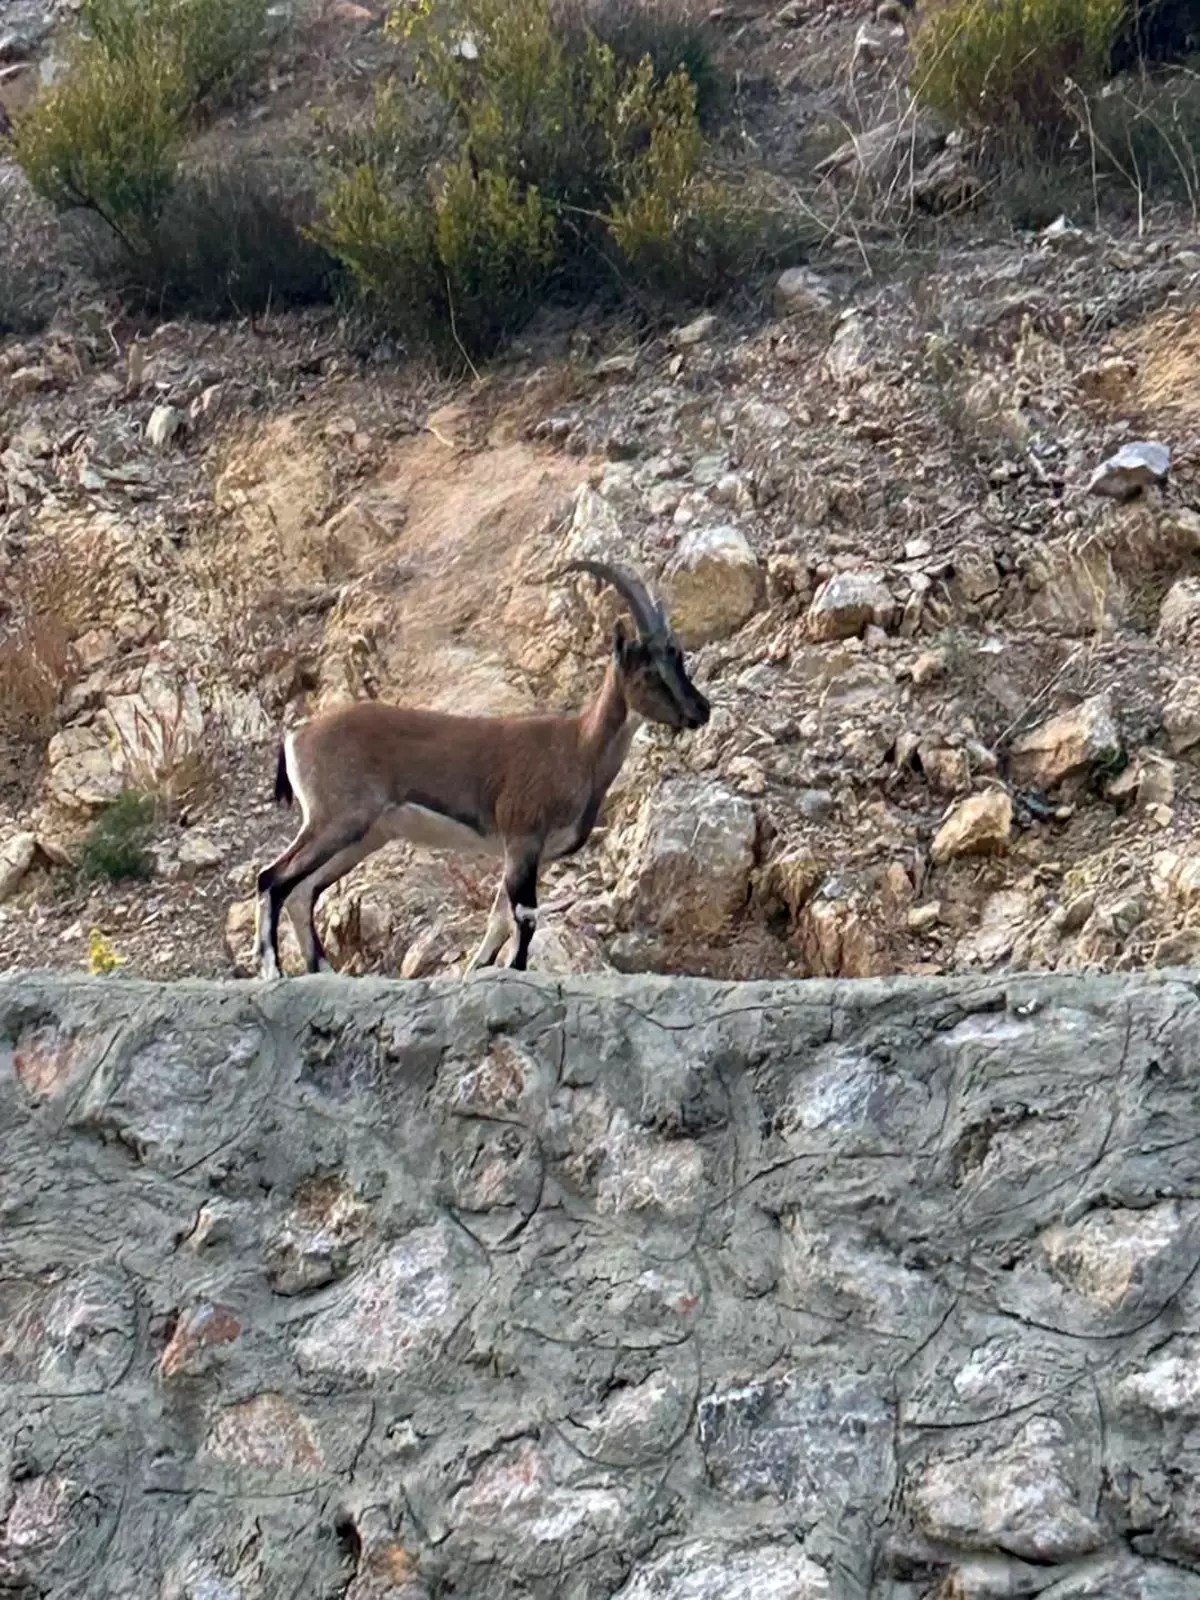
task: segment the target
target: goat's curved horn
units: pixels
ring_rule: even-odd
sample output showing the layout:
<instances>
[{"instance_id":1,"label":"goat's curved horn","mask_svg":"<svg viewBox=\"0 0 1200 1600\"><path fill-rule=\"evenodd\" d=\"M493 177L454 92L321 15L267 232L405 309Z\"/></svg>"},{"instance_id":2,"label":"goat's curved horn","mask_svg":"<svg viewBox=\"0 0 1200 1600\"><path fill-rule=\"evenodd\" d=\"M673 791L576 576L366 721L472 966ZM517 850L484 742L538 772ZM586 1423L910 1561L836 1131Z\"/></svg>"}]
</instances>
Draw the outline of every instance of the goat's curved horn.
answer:
<instances>
[{"instance_id":1,"label":"goat's curved horn","mask_svg":"<svg viewBox=\"0 0 1200 1600\"><path fill-rule=\"evenodd\" d=\"M605 562L584 558L570 561L560 569L561 573L584 571L610 584L626 601L634 617L641 637L647 639L660 635L666 628L666 618L664 608L652 599L643 583L626 569Z\"/></svg>"}]
</instances>

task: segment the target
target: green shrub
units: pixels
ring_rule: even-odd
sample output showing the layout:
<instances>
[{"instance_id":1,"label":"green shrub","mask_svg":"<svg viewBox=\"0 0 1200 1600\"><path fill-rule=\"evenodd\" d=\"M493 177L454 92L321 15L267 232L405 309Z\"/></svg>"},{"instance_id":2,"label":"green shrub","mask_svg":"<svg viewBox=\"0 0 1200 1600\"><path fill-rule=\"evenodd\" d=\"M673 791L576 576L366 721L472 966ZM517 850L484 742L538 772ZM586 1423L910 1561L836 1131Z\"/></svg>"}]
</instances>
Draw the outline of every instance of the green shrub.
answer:
<instances>
[{"instance_id":1,"label":"green shrub","mask_svg":"<svg viewBox=\"0 0 1200 1600\"><path fill-rule=\"evenodd\" d=\"M104 810L85 836L80 854L80 871L85 880L145 879L152 875L154 867L153 859L146 848L155 823L155 808L152 801L135 790L125 790Z\"/></svg>"},{"instance_id":2,"label":"green shrub","mask_svg":"<svg viewBox=\"0 0 1200 1600\"><path fill-rule=\"evenodd\" d=\"M959 125L1024 131L1035 137L1051 137L1069 121L1062 95L1068 78L1087 91L1102 81L1124 12L1123 0L932 0L923 11L914 39L914 87L918 98Z\"/></svg>"},{"instance_id":3,"label":"green shrub","mask_svg":"<svg viewBox=\"0 0 1200 1600\"><path fill-rule=\"evenodd\" d=\"M67 74L15 122L15 154L33 188L60 211L83 207L101 217L119 238L135 248L147 239L173 186L183 141L184 81L175 60L156 54L137 64L111 58L95 48L80 50Z\"/></svg>"},{"instance_id":4,"label":"green shrub","mask_svg":"<svg viewBox=\"0 0 1200 1600\"><path fill-rule=\"evenodd\" d=\"M555 228L536 191L490 169L475 174L468 160L460 159L442 175L440 182L403 199L388 192L375 169L363 165L347 176L331 197L320 237L329 239L375 307L389 322L415 331L449 357L453 351L488 353L527 318L556 256Z\"/></svg>"},{"instance_id":5,"label":"green shrub","mask_svg":"<svg viewBox=\"0 0 1200 1600\"><path fill-rule=\"evenodd\" d=\"M756 201L736 194L709 170L694 81L682 67L663 76L648 54L629 67L574 14L564 22L547 0L420 0L392 21L413 51L418 89L416 100L385 90L376 101L374 120L334 137L330 150L333 170L317 235L348 268L375 308L401 333L470 361L493 352L547 294L585 298L620 285L685 299L707 298L764 258L771 232Z\"/></svg>"},{"instance_id":6,"label":"green shrub","mask_svg":"<svg viewBox=\"0 0 1200 1600\"><path fill-rule=\"evenodd\" d=\"M84 0L83 14L87 32L77 40L65 75L15 122L15 154L35 190L60 211L83 209L101 218L131 254L147 254L165 204L174 189L189 122L200 108L232 93L252 71L266 34L267 0Z\"/></svg>"},{"instance_id":7,"label":"green shrub","mask_svg":"<svg viewBox=\"0 0 1200 1600\"><path fill-rule=\"evenodd\" d=\"M84 0L82 14L89 34L102 56L137 68L162 56L175 60L182 76L189 107L213 104L236 93L253 73L267 38L269 0Z\"/></svg>"},{"instance_id":8,"label":"green shrub","mask_svg":"<svg viewBox=\"0 0 1200 1600\"><path fill-rule=\"evenodd\" d=\"M695 87L697 115L703 127L711 127L726 105L726 82L716 59L717 38L714 28L698 0L660 0L650 5L644 0L560 0L558 9L572 49L580 50L588 31L611 50L618 67L632 70L647 56L652 63L655 83L662 84L678 69L683 69Z\"/></svg>"}]
</instances>

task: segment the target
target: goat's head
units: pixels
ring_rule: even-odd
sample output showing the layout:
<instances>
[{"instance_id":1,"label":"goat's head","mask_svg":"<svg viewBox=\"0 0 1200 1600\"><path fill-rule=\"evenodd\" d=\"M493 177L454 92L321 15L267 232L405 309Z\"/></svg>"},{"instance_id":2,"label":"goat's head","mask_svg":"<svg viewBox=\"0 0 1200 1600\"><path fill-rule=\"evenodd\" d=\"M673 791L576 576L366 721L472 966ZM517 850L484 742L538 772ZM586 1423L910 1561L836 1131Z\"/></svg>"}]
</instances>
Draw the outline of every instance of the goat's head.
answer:
<instances>
[{"instance_id":1,"label":"goat's head","mask_svg":"<svg viewBox=\"0 0 1200 1600\"><path fill-rule=\"evenodd\" d=\"M710 703L690 678L679 642L671 629L663 604L654 601L641 581L625 568L587 558L569 562L562 571L585 571L612 586L626 602L637 626L637 636L631 638L619 620L613 630L613 654L628 704L640 716L675 729L696 729L709 722Z\"/></svg>"}]
</instances>

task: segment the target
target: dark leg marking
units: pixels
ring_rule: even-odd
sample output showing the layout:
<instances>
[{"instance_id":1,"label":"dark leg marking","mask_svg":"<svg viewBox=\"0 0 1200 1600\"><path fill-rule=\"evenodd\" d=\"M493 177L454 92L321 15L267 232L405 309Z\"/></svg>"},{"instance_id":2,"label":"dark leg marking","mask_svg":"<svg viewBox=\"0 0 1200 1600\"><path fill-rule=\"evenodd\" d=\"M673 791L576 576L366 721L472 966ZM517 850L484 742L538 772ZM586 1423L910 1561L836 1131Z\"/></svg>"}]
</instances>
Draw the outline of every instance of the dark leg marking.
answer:
<instances>
[{"instance_id":1,"label":"dark leg marking","mask_svg":"<svg viewBox=\"0 0 1200 1600\"><path fill-rule=\"evenodd\" d=\"M537 886L540 861L538 855L526 855L511 862L506 873L506 885L513 914L517 927L517 946L510 964L513 970L526 970L528 953L537 922Z\"/></svg>"}]
</instances>

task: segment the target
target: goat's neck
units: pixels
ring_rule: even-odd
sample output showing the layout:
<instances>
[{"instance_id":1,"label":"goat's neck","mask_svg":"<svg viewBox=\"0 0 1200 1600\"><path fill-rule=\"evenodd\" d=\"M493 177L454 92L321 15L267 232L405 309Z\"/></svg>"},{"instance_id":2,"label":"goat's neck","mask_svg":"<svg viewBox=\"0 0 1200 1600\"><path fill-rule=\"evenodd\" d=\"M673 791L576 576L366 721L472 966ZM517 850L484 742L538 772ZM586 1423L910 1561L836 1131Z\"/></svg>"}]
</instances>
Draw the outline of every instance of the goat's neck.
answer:
<instances>
[{"instance_id":1,"label":"goat's neck","mask_svg":"<svg viewBox=\"0 0 1200 1600\"><path fill-rule=\"evenodd\" d=\"M595 699L580 715L580 745L598 779L605 786L612 781L623 762L639 720L631 714L615 661L609 660L603 683Z\"/></svg>"}]
</instances>

